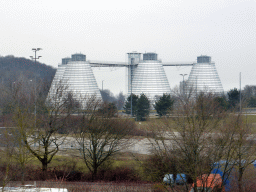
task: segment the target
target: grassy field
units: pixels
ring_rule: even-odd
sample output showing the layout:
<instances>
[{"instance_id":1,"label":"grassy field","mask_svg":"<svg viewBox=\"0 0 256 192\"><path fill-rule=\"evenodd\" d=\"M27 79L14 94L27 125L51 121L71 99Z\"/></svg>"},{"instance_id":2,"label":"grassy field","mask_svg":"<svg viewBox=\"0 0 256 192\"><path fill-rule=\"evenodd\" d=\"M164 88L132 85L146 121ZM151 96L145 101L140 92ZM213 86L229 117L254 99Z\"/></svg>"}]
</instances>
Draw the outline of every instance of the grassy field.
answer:
<instances>
[{"instance_id":1,"label":"grassy field","mask_svg":"<svg viewBox=\"0 0 256 192\"><path fill-rule=\"evenodd\" d=\"M61 169L68 172L69 171L77 171L85 173L89 173L89 169L86 166L83 159L77 151L71 149L69 150L61 151L56 155L53 157L52 161L48 165L48 170L59 169ZM140 166L140 163L135 159L145 160L147 157L147 155L136 154L132 154L127 152L121 152L111 158L110 160L105 162L101 168L106 169L111 169L113 170L119 167L124 168L126 167L136 171L138 175L142 178L142 170ZM26 163L26 167L30 167L34 169L40 169L42 166L41 162L36 158L32 155L29 160ZM6 166L9 161L6 156L4 151L0 149L0 165ZM13 158L11 164L19 166L19 161L18 161L14 159Z\"/></svg>"},{"instance_id":2,"label":"grassy field","mask_svg":"<svg viewBox=\"0 0 256 192\"><path fill-rule=\"evenodd\" d=\"M78 150L68 149L59 151L52 161L48 166L49 170L50 169L61 167L73 168L73 171L80 171L84 173L88 173L89 171L84 162ZM123 167L132 168L141 179L146 178L143 174L142 167L140 166L140 162L136 161L136 157L137 158L143 161L149 156L136 154L138 156L134 156L134 154L128 153L119 153L111 159L112 160L108 162L102 167L114 169L118 167ZM152 118L147 121L135 122L137 128L142 130L149 131L154 128L154 125L159 125L164 124L163 119L157 118ZM118 190L113 188L109 188L110 184L106 183L101 185L95 185L95 189L91 184L88 188L86 188L89 184L84 182L78 185L82 186L80 189L89 189L86 191L95 191L98 187L102 187L108 191ZM256 115L244 115L243 117L247 122L251 124L256 133ZM115 185L123 189L128 189L128 186L135 186L134 191L140 191L137 185L138 184L126 183ZM34 157L32 157L30 161L26 164L36 167L42 167L41 162ZM0 153L0 164L7 163L8 159L7 159L5 154L1 148ZM76 188L78 184L75 184L72 187L71 183L68 187L74 191L79 191L79 188L80 187ZM152 190L152 186L146 185L146 187L140 190L142 191L145 190L149 191ZM139 139L141 138L145 138L145 136L136 136L135 138ZM174 123L171 118L168 119L169 123ZM16 160L12 163L18 163ZM130 191L134 190L130 187Z\"/></svg>"},{"instance_id":3,"label":"grassy field","mask_svg":"<svg viewBox=\"0 0 256 192\"><path fill-rule=\"evenodd\" d=\"M248 123L256 123L256 115L244 115L245 119L247 119Z\"/></svg>"}]
</instances>

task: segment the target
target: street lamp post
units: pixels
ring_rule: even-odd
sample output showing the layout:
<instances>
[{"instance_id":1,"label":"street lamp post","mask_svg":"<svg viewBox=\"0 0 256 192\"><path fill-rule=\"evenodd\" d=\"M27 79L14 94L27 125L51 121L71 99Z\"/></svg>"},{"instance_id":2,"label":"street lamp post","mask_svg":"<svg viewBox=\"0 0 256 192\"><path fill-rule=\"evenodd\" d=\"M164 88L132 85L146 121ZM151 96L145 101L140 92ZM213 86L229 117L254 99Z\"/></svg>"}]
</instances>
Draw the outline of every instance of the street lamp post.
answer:
<instances>
[{"instance_id":1,"label":"street lamp post","mask_svg":"<svg viewBox=\"0 0 256 192\"><path fill-rule=\"evenodd\" d=\"M103 84L104 80L102 80L102 92L103 90Z\"/></svg>"},{"instance_id":2,"label":"street lamp post","mask_svg":"<svg viewBox=\"0 0 256 192\"><path fill-rule=\"evenodd\" d=\"M184 76L188 75L186 74L180 74L183 78L183 97L184 95Z\"/></svg>"},{"instance_id":3,"label":"street lamp post","mask_svg":"<svg viewBox=\"0 0 256 192\"><path fill-rule=\"evenodd\" d=\"M14 92L15 84L17 82L12 82L12 92Z\"/></svg>"},{"instance_id":4,"label":"street lamp post","mask_svg":"<svg viewBox=\"0 0 256 192\"><path fill-rule=\"evenodd\" d=\"M240 114L242 111L241 98L241 71L239 75L240 91L239 95L240 105Z\"/></svg>"},{"instance_id":5,"label":"street lamp post","mask_svg":"<svg viewBox=\"0 0 256 192\"><path fill-rule=\"evenodd\" d=\"M42 48L32 48L32 51L34 51L35 55L34 57L32 56L29 57L33 60L34 58L35 62L35 68L36 66L36 60L40 58L41 57L43 56L38 56L38 58L36 54L38 53L36 52L42 50ZM36 107L36 79L37 73L35 76L35 112L34 110L35 118L35 128L36 126L36 112L37 114Z\"/></svg>"},{"instance_id":6,"label":"street lamp post","mask_svg":"<svg viewBox=\"0 0 256 192\"><path fill-rule=\"evenodd\" d=\"M21 107L19 106L20 100L19 102L20 96L19 95L21 94L15 91L18 91L16 90L17 86L17 83L16 82L12 82L12 94L15 94L15 92L17 93L16 97L17 96L18 107Z\"/></svg>"},{"instance_id":7,"label":"street lamp post","mask_svg":"<svg viewBox=\"0 0 256 192\"><path fill-rule=\"evenodd\" d=\"M130 84L131 88L130 87L131 91L131 96L130 94L131 100L131 119L133 116L132 109L133 111L132 102L132 95L133 97L132 92L132 85L133 71L133 60L131 60L131 78L130 82L131 80Z\"/></svg>"},{"instance_id":8,"label":"street lamp post","mask_svg":"<svg viewBox=\"0 0 256 192\"><path fill-rule=\"evenodd\" d=\"M32 80L29 80L29 88L30 86L29 91L29 105L31 105L30 101L31 103L31 90ZM29 106L29 114L31 110L31 106Z\"/></svg>"}]
</instances>

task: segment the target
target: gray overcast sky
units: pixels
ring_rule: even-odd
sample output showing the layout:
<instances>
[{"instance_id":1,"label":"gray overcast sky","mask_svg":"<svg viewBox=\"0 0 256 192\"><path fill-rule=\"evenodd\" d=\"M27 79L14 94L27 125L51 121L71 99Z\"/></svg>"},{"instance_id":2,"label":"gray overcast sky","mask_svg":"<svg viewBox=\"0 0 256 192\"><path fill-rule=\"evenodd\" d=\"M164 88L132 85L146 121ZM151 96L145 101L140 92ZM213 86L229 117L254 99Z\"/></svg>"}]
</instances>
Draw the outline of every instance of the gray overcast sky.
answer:
<instances>
[{"instance_id":1,"label":"gray overcast sky","mask_svg":"<svg viewBox=\"0 0 256 192\"><path fill-rule=\"evenodd\" d=\"M61 61L61 58L67 57L74 53L81 53L86 54L88 60L111 61L127 61L126 53L131 51L146 52L156 52L163 62L169 62L196 61L196 57L202 54L212 56L225 91L235 87L239 87L239 72L242 72L242 86L248 85L256 85L256 2L252 0L135 0L124 1L120 0L96 0L92 1L78 0L69 1L61 0L1 0L0 5L0 29L1 33L0 40L0 56L11 55L28 58L33 54L31 48L42 48L40 61L56 68ZM109 89L116 94L120 91L126 92L127 87L127 74L124 68L93 69L100 88L104 79L104 87ZM171 89L183 79L179 74L184 73L189 74L191 67L165 67Z\"/></svg>"}]
</instances>

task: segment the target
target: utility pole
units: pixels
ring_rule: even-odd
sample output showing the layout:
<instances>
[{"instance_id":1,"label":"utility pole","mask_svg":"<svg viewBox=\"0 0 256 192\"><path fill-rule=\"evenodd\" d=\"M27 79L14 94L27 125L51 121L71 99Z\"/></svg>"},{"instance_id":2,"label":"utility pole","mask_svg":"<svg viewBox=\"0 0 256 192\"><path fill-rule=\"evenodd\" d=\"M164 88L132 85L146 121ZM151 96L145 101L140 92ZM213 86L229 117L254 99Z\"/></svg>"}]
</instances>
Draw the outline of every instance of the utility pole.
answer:
<instances>
[{"instance_id":1,"label":"utility pole","mask_svg":"<svg viewBox=\"0 0 256 192\"><path fill-rule=\"evenodd\" d=\"M183 78L183 98L184 96L184 92L185 94L184 87L184 76L188 75L186 74L180 74Z\"/></svg>"},{"instance_id":2,"label":"utility pole","mask_svg":"<svg viewBox=\"0 0 256 192\"><path fill-rule=\"evenodd\" d=\"M29 57L33 60L34 58L35 61L35 68L36 66L36 60L40 58L41 57L43 56L38 56L38 58L36 54L38 50L39 51L43 49L41 48L32 48L32 50L35 54L35 56L34 57L32 56ZM34 113L35 117L35 129L36 127L36 119L37 112L36 109L37 111L36 107L37 108L36 104L37 100L36 95L36 84L37 78L36 80L37 75L36 73L35 78L35 109Z\"/></svg>"},{"instance_id":3,"label":"utility pole","mask_svg":"<svg viewBox=\"0 0 256 192\"><path fill-rule=\"evenodd\" d=\"M241 99L241 71L239 76L240 88L240 96L239 94L240 100L240 114L242 112Z\"/></svg>"},{"instance_id":4,"label":"utility pole","mask_svg":"<svg viewBox=\"0 0 256 192\"><path fill-rule=\"evenodd\" d=\"M135 52L126 53L128 54L128 94L130 91L130 95L131 101L130 99L131 105L131 117L133 117L133 107L132 105L133 101L132 101L133 99L132 86L134 74L134 70L136 69L136 65L140 62L140 57L141 53Z\"/></svg>"},{"instance_id":5,"label":"utility pole","mask_svg":"<svg viewBox=\"0 0 256 192\"><path fill-rule=\"evenodd\" d=\"M197 98L197 75L196 77L196 100Z\"/></svg>"},{"instance_id":6,"label":"utility pole","mask_svg":"<svg viewBox=\"0 0 256 192\"><path fill-rule=\"evenodd\" d=\"M132 66L133 62L131 62L131 84L130 82L131 88L131 96L130 94L131 100L131 119L133 117L132 110L132 80L133 76L132 72L134 71L132 71L133 65Z\"/></svg>"}]
</instances>

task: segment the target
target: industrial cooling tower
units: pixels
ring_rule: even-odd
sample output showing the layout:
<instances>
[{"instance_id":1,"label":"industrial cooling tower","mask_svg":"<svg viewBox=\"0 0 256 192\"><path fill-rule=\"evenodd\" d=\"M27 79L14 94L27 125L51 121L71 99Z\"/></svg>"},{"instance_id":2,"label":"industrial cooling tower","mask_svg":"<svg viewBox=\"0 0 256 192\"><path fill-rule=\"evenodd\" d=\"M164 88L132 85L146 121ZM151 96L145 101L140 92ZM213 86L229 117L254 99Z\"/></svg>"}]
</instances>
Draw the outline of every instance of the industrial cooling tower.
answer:
<instances>
[{"instance_id":1,"label":"industrial cooling tower","mask_svg":"<svg viewBox=\"0 0 256 192\"><path fill-rule=\"evenodd\" d=\"M60 84L68 62L69 60L70 62L71 58L64 58L66 59L62 59L62 64L58 65L58 67L52 82L51 85L49 92L48 97L51 98L56 94L56 90L59 85L60 87Z\"/></svg>"},{"instance_id":2,"label":"industrial cooling tower","mask_svg":"<svg viewBox=\"0 0 256 192\"><path fill-rule=\"evenodd\" d=\"M194 64L191 70L187 83L186 90L187 94L192 93L192 94L196 94L200 92L211 92L217 94L223 94L224 91L219 77L214 62L211 62L211 57L202 55L197 57L197 63Z\"/></svg>"},{"instance_id":3,"label":"industrial cooling tower","mask_svg":"<svg viewBox=\"0 0 256 192\"><path fill-rule=\"evenodd\" d=\"M170 94L171 92L169 84L162 64L161 61L157 60L157 54L155 53L144 53L143 56L143 60L139 60L139 61L138 65L134 71L132 79L132 86L128 93L130 96L131 92L136 95L139 95L143 93L148 97L152 104L153 104L156 98L154 97L158 96L162 96L165 93Z\"/></svg>"},{"instance_id":4,"label":"industrial cooling tower","mask_svg":"<svg viewBox=\"0 0 256 192\"><path fill-rule=\"evenodd\" d=\"M61 85L60 84L64 87L64 91L63 96L67 96L68 93L71 92L76 100L82 102L83 106L85 103L85 99L95 95L97 99L103 100L102 99L97 83L90 65L86 60L86 56L82 54L75 54L70 58L66 58L62 59L62 63L58 68L54 78L49 92L48 97L52 97L55 94L57 86Z\"/></svg>"}]
</instances>

